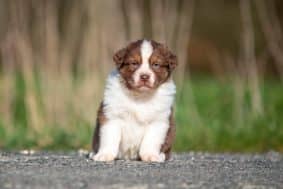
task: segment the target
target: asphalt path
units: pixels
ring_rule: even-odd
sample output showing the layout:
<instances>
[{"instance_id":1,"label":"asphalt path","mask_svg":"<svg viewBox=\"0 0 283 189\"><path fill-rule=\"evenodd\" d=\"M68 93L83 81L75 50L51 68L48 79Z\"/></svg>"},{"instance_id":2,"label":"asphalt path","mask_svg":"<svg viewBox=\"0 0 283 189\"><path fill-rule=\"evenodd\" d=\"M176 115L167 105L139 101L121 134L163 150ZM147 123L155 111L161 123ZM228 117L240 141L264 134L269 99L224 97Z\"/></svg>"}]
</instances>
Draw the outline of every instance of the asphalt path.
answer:
<instances>
[{"instance_id":1,"label":"asphalt path","mask_svg":"<svg viewBox=\"0 0 283 189\"><path fill-rule=\"evenodd\" d=\"M13 189L22 188L38 189L63 188L70 189L85 188L94 189L107 188L116 189L121 188L132 189L161 188L159 189L176 188L242 188L246 189L265 188L283 188L283 154L275 152L270 152L263 154L220 154L198 153L193 152L181 154L174 154L171 160L164 163L146 163L138 161L132 161L118 160L108 163L95 162L87 158L87 152L31 152L25 151L21 153L17 152L0 152L0 188L5 189L9 188Z\"/></svg>"}]
</instances>

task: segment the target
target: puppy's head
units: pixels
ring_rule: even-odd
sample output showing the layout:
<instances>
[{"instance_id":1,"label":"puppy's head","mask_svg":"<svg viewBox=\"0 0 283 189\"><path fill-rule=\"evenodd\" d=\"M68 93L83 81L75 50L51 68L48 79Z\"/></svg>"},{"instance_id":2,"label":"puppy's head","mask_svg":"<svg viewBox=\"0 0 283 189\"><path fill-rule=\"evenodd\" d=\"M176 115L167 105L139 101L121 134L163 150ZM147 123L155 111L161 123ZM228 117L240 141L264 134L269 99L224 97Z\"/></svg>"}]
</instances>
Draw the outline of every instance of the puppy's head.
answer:
<instances>
[{"instance_id":1,"label":"puppy's head","mask_svg":"<svg viewBox=\"0 0 283 189\"><path fill-rule=\"evenodd\" d=\"M144 92L153 90L157 88L163 83L167 81L177 64L177 59L175 55L164 45L156 42L152 40L140 40L130 43L128 46L116 52L113 58L117 68L121 76L127 87L131 90L139 91Z\"/></svg>"}]
</instances>

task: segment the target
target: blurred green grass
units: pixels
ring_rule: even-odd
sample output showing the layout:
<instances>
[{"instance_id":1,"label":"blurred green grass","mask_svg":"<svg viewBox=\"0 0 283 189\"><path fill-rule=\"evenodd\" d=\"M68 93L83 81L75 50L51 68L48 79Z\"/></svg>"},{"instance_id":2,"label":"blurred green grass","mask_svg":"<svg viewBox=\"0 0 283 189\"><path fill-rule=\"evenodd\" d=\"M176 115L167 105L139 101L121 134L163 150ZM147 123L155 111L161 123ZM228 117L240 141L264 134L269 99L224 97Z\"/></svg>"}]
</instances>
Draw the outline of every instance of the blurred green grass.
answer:
<instances>
[{"instance_id":1,"label":"blurred green grass","mask_svg":"<svg viewBox=\"0 0 283 189\"><path fill-rule=\"evenodd\" d=\"M175 148L176 151L186 151L188 150L222 152L261 152L270 150L283 151L283 89L282 84L277 81L268 81L261 85L261 93L263 100L264 111L263 115L253 115L249 103L251 99L248 92L245 93L242 113L239 117L235 111L235 99L233 84L226 82L221 82L208 78L198 78L192 80L192 86L194 94L195 105L199 114L199 119L195 118L187 104L190 104L187 94L190 89L186 84L184 90L178 94L176 113L178 127Z\"/></svg>"},{"instance_id":2,"label":"blurred green grass","mask_svg":"<svg viewBox=\"0 0 283 189\"><path fill-rule=\"evenodd\" d=\"M194 77L189 81L184 83L182 90L179 88L177 93L175 113L177 125L177 136L174 146L174 150L179 152L192 150L197 151L228 152L259 152L271 150L283 151L283 89L282 84L277 81L265 81L261 86L261 94L263 99L264 115L255 115L251 113L251 108L249 105L250 98L249 93L245 93L242 115L238 115L235 110L235 103L234 86L228 80L224 82L208 77ZM19 73L15 80L15 94L13 98L12 111L13 129L4 123L2 115L0 115L0 147L5 150L16 149L37 149L60 150L66 150L82 148L90 149L91 140L94 127L94 123L75 117L70 109L69 116L73 118L70 127L62 126L58 122L53 125L46 125L40 133L29 126L25 97L25 84ZM42 94L38 90L37 94L39 99ZM40 83L36 83L37 88L41 88ZM191 97L193 93L193 100Z\"/></svg>"}]
</instances>

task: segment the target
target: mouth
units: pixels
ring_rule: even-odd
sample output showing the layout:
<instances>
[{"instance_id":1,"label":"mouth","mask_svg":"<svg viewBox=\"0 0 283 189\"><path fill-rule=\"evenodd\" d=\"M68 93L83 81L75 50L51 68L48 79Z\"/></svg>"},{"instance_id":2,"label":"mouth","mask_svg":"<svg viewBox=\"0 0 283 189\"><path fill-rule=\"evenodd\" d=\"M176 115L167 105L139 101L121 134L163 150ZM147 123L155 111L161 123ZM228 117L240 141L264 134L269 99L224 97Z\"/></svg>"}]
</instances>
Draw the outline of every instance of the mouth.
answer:
<instances>
[{"instance_id":1,"label":"mouth","mask_svg":"<svg viewBox=\"0 0 283 189\"><path fill-rule=\"evenodd\" d=\"M143 81L139 82L137 86L136 87L137 89L144 90L148 90L154 88L147 82L141 82Z\"/></svg>"}]
</instances>

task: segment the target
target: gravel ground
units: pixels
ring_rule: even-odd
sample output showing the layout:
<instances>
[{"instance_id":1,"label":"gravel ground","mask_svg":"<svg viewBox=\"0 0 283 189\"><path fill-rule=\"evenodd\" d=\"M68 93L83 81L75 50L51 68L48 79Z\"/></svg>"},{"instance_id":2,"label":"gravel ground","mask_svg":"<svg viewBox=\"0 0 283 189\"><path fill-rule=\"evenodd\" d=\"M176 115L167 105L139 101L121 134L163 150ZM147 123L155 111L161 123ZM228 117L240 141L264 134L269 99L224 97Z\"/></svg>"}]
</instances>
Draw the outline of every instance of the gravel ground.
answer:
<instances>
[{"instance_id":1,"label":"gravel ground","mask_svg":"<svg viewBox=\"0 0 283 189\"><path fill-rule=\"evenodd\" d=\"M196 153L174 154L171 160L164 163L145 163L137 161L128 161L120 160L109 163L105 163L95 162L86 158L86 153L70 152L66 153L50 152L36 152L32 154L28 154L28 152L19 153L13 152L0 152L0 189L13 188L42 188L46 189L55 188L64 188L69 189L76 188L91 188L100 189L109 188L114 189L118 188L135 189L158 188L162 189L171 188L242 188L246 189L263 188L283 188L283 155L276 152L271 152L264 154L253 155L233 154L218 154Z\"/></svg>"}]
</instances>

